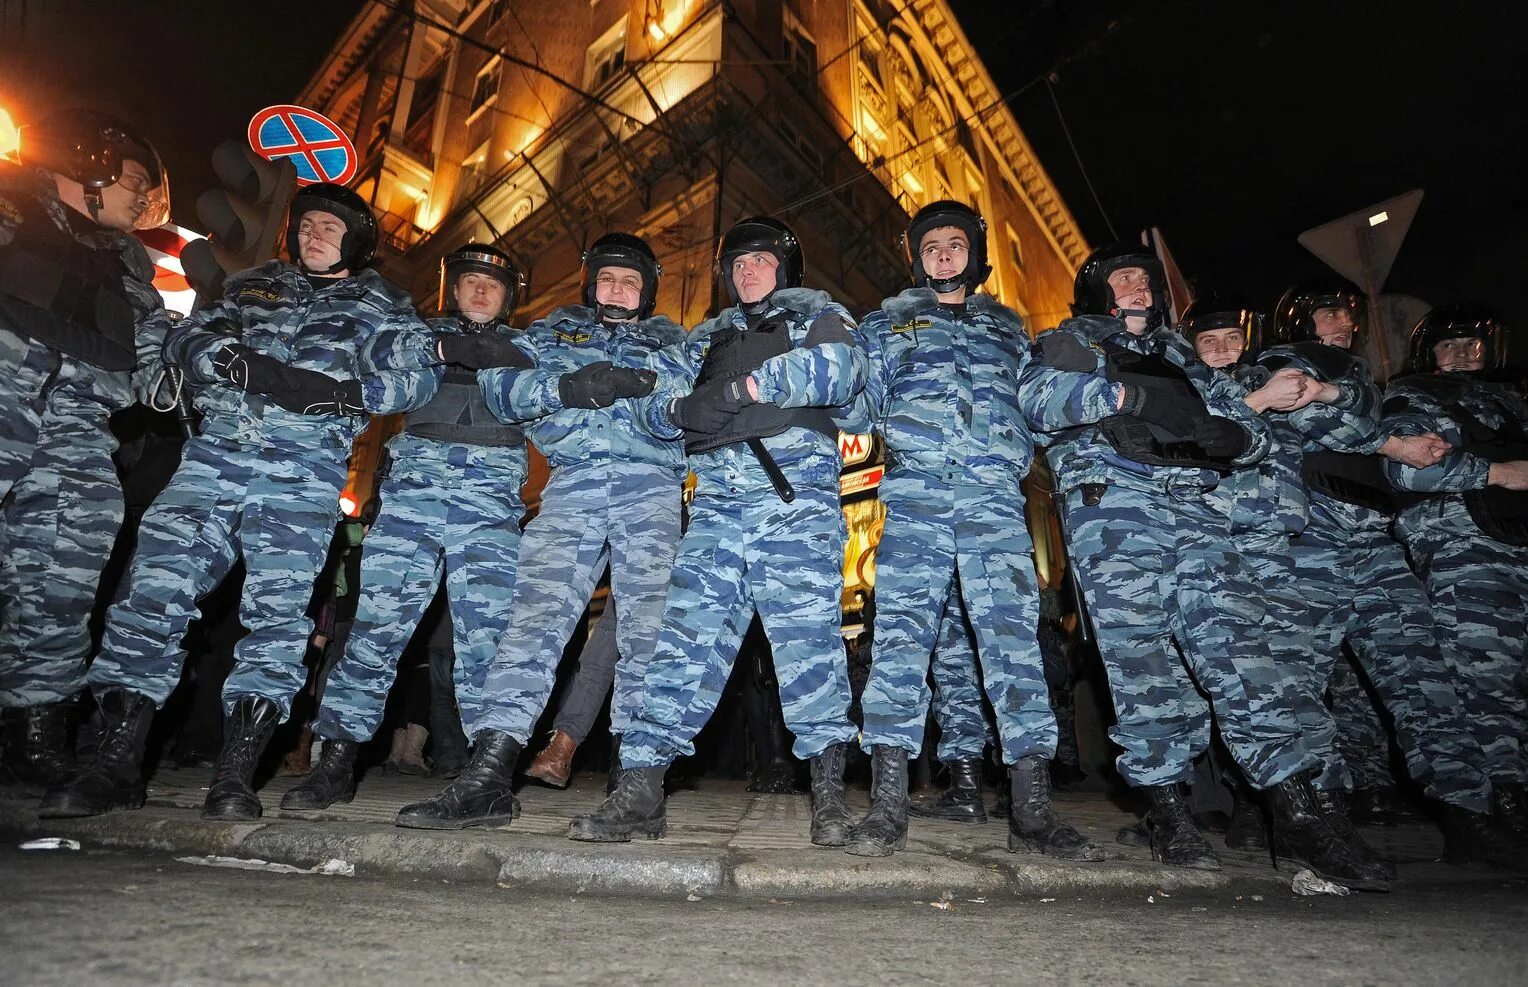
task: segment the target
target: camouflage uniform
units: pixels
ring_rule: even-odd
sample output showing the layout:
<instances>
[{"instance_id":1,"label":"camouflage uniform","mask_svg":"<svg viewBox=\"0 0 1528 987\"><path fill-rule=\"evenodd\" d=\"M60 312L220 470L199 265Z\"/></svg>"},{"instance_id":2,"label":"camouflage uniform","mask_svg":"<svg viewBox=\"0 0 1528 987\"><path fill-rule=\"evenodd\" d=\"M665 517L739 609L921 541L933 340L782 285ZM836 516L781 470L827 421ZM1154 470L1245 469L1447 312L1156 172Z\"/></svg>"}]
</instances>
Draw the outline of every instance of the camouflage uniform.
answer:
<instances>
[{"instance_id":1,"label":"camouflage uniform","mask_svg":"<svg viewBox=\"0 0 1528 987\"><path fill-rule=\"evenodd\" d=\"M1039 602L1031 539L1023 519L1021 483L1033 460L1033 441L1017 403L1017 377L1029 358L1029 341L1018 315L984 295L972 295L958 315L943 307L929 288L910 288L887 302L861 326L872 354L866 394L888 448L888 467L878 492L887 509L887 523L877 551L877 623L874 659L862 702L864 716L863 747L897 746L915 756L921 749L929 699L927 676L941 613L968 614L987 692L993 702L1005 761L1011 765L1031 753L1052 759L1058 738L1035 634Z\"/></svg>"},{"instance_id":2,"label":"camouflage uniform","mask_svg":"<svg viewBox=\"0 0 1528 987\"><path fill-rule=\"evenodd\" d=\"M1390 535L1391 519L1384 513L1310 490L1309 523L1292 541L1302 597L1314 612L1316 650L1323 678L1329 677L1345 639L1388 708L1411 776L1435 797L1473 812L1487 811L1489 783L1481 769L1481 752L1463 719L1463 707L1456 687L1458 672L1440 649L1431 608L1421 583L1407 565L1403 547ZM1299 432L1306 456L1322 450L1359 455L1374 454L1387 438L1378 421L1380 397L1367 364L1355 358L1344 378L1334 381L1342 395L1332 404L1316 403L1279 416ZM1299 347L1276 346L1264 351L1259 360L1285 363L1324 379L1322 371L1299 353ZM1347 778L1324 777L1317 782L1321 788L1350 783Z\"/></svg>"},{"instance_id":3,"label":"camouflage uniform","mask_svg":"<svg viewBox=\"0 0 1528 987\"><path fill-rule=\"evenodd\" d=\"M1110 735L1124 750L1117 762L1121 775L1134 786L1163 786L1191 779L1193 758L1209 747L1210 709L1196 689L1195 680L1207 692L1226 744L1254 788L1267 788L1317 765L1302 743L1297 715L1267 649L1262 626L1266 609L1255 572L1234 545L1226 499L1211 494L1219 481L1215 471L1184 467L1147 466L1122 457L1094 428L1070 431L1115 415L1120 391L1105 375L1105 354L1099 349L1095 372L1063 371L1035 359L1020 376L1019 400L1039 441L1052 445L1047 454L1065 503L1062 517L1111 687L1118 720ZM1136 337L1115 317L1082 316L1066 321L1052 333L1070 333L1085 346L1110 341L1137 353L1155 353L1182 369L1213 413L1241 424L1251 438L1235 465L1246 466L1263 459L1272 444L1268 426L1242 402L1242 388L1200 363L1187 340L1163 326ZM1184 660L1171 648L1175 636Z\"/></svg>"},{"instance_id":4,"label":"camouflage uniform","mask_svg":"<svg viewBox=\"0 0 1528 987\"><path fill-rule=\"evenodd\" d=\"M0 594L0 708L30 707L67 701L82 689L91 644L87 619L123 517L122 493L112 456L118 445L107 420L112 413L150 396L162 368L160 354L165 328L159 296L152 286L153 268L140 243L129 234L98 227L60 202L51 173L0 163L0 247L30 248L38 239L27 232L28 223L51 223L121 282L135 325L136 367L110 370L104 361L70 355L28 336L9 308L20 303L0 284Z\"/></svg>"},{"instance_id":5,"label":"camouflage uniform","mask_svg":"<svg viewBox=\"0 0 1528 987\"><path fill-rule=\"evenodd\" d=\"M1345 788L1360 792L1394 785L1389 765L1390 742L1387 729L1354 661L1345 653L1333 662L1331 675L1327 682L1327 701L1336 732L1336 743L1351 779L1350 785L1341 777L1319 779L1318 786L1329 789Z\"/></svg>"},{"instance_id":6,"label":"camouflage uniform","mask_svg":"<svg viewBox=\"0 0 1528 987\"><path fill-rule=\"evenodd\" d=\"M998 742L985 711L974 635L958 593L952 593L940 619L930 670L933 682L932 709L940 733L935 756L942 762L980 759L984 754L986 744Z\"/></svg>"},{"instance_id":7,"label":"camouflage uniform","mask_svg":"<svg viewBox=\"0 0 1528 987\"><path fill-rule=\"evenodd\" d=\"M620 609L618 662L611 732L623 733L639 700L642 671L657 637L671 565L679 541L684 456L681 444L648 429L646 409L655 398L621 399L603 409L565 408L559 396L559 377L601 360L630 369L651 368L659 351L683 341L684 329L662 315L631 323L604 323L588 307L568 306L533 324L519 339L535 363L535 369L491 368L478 374L491 411L503 421L523 423L529 438L547 456L552 473L542 494L541 510L525 529L511 612L515 616L486 675L480 711L463 710L468 736L487 729L508 734L523 746L549 698L563 651L587 605L608 555L611 568L611 592Z\"/></svg>"},{"instance_id":8,"label":"camouflage uniform","mask_svg":"<svg viewBox=\"0 0 1528 987\"><path fill-rule=\"evenodd\" d=\"M1454 446L1442 462L1423 470L1388 462L1387 471L1396 487L1436 495L1403 511L1395 527L1426 585L1446 654L1453 660L1467 723L1483 749L1485 769L1492 779L1522 783L1528 780L1528 697L1522 685L1528 645L1528 550L1487 536L1472 519L1462 493L1486 486L1490 462L1465 450L1465 436L1459 419L1467 415L1488 430L1516 427L1528 431L1528 403L1504 386L1453 374L1402 378L1388 389L1384 404L1384 431L1402 436L1434 431Z\"/></svg>"},{"instance_id":9,"label":"camouflage uniform","mask_svg":"<svg viewBox=\"0 0 1528 987\"><path fill-rule=\"evenodd\" d=\"M430 404L407 415L404 430L388 443L392 467L380 489L382 509L363 546L360 603L343 657L331 673L315 728L322 737L365 742L377 731L402 653L444 578L455 663L456 699L468 723L478 709L483 678L509 622L524 507L520 492L528 473L525 440L519 428L504 425L489 414L475 373L441 366L442 387ZM442 334L462 332L460 318L433 319L431 328ZM494 330L507 335L513 331L501 321Z\"/></svg>"},{"instance_id":10,"label":"camouflage uniform","mask_svg":"<svg viewBox=\"0 0 1528 987\"><path fill-rule=\"evenodd\" d=\"M365 416L308 416L290 412L264 397L231 385L218 372L213 361L226 345L236 342L295 367L361 381L365 411L385 415L423 405L434 395L438 380L433 342L404 294L372 269L318 288L298 269L280 260L229 277L222 300L170 328L163 347L166 361L183 369L198 390L194 401L202 414L201 435L187 442L180 467L143 519L124 597L110 609L100 655L88 673L94 690L125 689L162 703L180 678L181 640L199 599L217 585L241 555L247 569L239 617L250 633L235 646L235 665L222 690L226 709L243 697L265 697L286 714L307 673L302 661L313 623L303 614L331 538L352 442L366 422ZM213 319L230 319L241 331L236 337L204 328Z\"/></svg>"},{"instance_id":11,"label":"camouflage uniform","mask_svg":"<svg viewBox=\"0 0 1528 987\"><path fill-rule=\"evenodd\" d=\"M795 427L761 440L795 491L793 502L783 502L750 449L740 442L689 456L697 480L688 527L675 563L658 647L647 669L644 702L622 742L623 768L657 767L693 752L693 739L714 711L754 612L759 613L772 649L784 721L795 737L793 752L804 760L855 737L856 729L847 717L850 693L841 626L842 564L846 527L839 496L840 457L836 438L810 428ZM767 318L784 320L792 347L752 372L762 403L785 408L833 408L847 404L865 380L865 358L846 311L821 291L793 287L775 291ZM713 335L731 327L751 332L747 318L733 307L695 329L683 346L665 352L657 401L650 407L655 430L678 438L683 433L667 416L670 401L689 391L705 360ZM844 337L811 342L814 323L839 321L847 328Z\"/></svg>"}]
</instances>

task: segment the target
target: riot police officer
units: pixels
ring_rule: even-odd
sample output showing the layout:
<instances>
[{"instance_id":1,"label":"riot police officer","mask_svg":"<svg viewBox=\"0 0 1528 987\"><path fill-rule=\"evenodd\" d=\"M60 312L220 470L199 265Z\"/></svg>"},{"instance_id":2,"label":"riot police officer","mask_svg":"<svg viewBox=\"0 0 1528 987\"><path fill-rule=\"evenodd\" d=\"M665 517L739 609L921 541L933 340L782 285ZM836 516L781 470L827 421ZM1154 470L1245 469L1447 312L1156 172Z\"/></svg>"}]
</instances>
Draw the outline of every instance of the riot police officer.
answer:
<instances>
[{"instance_id":1,"label":"riot police officer","mask_svg":"<svg viewBox=\"0 0 1528 987\"><path fill-rule=\"evenodd\" d=\"M91 642L86 620L121 523L124 502L112 454L118 447L107 418L137 400L149 400L161 375L160 349L165 327L149 257L131 231L161 225L168 217L168 178L153 145L120 120L88 110L57 113L25 131L24 166L0 160L0 501L5 502L0 527L0 701L7 720L3 776L41 787L61 779L72 764L68 714L83 685Z\"/></svg>"},{"instance_id":2,"label":"riot police officer","mask_svg":"<svg viewBox=\"0 0 1528 987\"><path fill-rule=\"evenodd\" d=\"M1409 374L1393 382L1385 396L1381 429L1397 435L1438 434L1451 446L1446 457L1425 469L1390 461L1385 468L1396 487L1422 495L1399 515L1395 530L1425 582L1445 654L1452 659L1466 720L1480 743L1491 784L1493 811L1498 823L1528 843L1528 811L1523 783L1528 779L1528 697L1522 688L1523 660L1528 651L1528 481L1528 404L1500 379L1506 368L1507 328L1489 311L1477 305L1459 304L1437 308L1418 322L1411 332Z\"/></svg>"},{"instance_id":3,"label":"riot police officer","mask_svg":"<svg viewBox=\"0 0 1528 987\"><path fill-rule=\"evenodd\" d=\"M660 636L643 684L643 698L622 740L621 767L614 791L594 813L574 818L569 838L602 843L661 837L666 831L663 778L672 761L693 751L693 739L714 711L752 616L757 611L771 645L784 722L794 735L795 756L810 760L812 783L811 843L839 847L849 839L850 819L843 795L843 768L856 729L847 717L850 700L847 660L840 635L845 523L839 500L840 453L834 409L846 405L864 383L864 353L847 311L822 291L803 288L804 254L792 229L773 217L752 217L731 226L717 247L718 273L733 304L693 330L683 344L664 352L660 388L648 410L655 433L682 438L697 479L689 523L673 572Z\"/></svg>"},{"instance_id":4,"label":"riot police officer","mask_svg":"<svg viewBox=\"0 0 1528 987\"><path fill-rule=\"evenodd\" d=\"M380 491L382 509L366 539L362 560L360 602L344 655L328 680L314 730L325 742L321 758L307 780L283 796L282 809L313 810L353 798L357 749L377 731L399 659L443 578L455 663L456 698L471 723L483 677L508 623L518 557L527 454L523 430L490 414L476 372L484 366L532 366L529 357L514 345L515 331L507 324L523 290L523 279L503 250L469 242L441 259L438 307L449 315L431 322L444 365L435 397L405 415L403 431L387 444L391 465Z\"/></svg>"},{"instance_id":5,"label":"riot police officer","mask_svg":"<svg viewBox=\"0 0 1528 987\"><path fill-rule=\"evenodd\" d=\"M877 554L877 623L870 675L863 697L863 745L872 755L872 808L856 827L846 851L860 855L886 855L905 843L908 812L907 759L921 751L929 698L926 681L941 619L970 621L986 692L992 698L1012 793L1008 848L1077 860L1103 860L1103 851L1057 817L1049 799L1050 765L1058 738L1036 635L1040 599L1028 527L1014 521L1033 454L1033 440L1018 404L1017 379L1030 354L1029 338L1019 315L978 290L988 275L986 223L973 209L945 199L918 210L905 233L904 246L914 286L889 299L860 326L871 355L865 398L887 447L888 466L878 492L888 512Z\"/></svg>"},{"instance_id":6,"label":"riot police officer","mask_svg":"<svg viewBox=\"0 0 1528 987\"><path fill-rule=\"evenodd\" d=\"M611 732L623 733L640 694L642 670L656 638L673 556L679 541L684 455L680 443L656 434L646 425L646 408L657 377L650 367L661 350L684 339L684 329L655 311L661 270L649 246L635 235L611 232L596 240L583 257L581 305L561 307L533 325L516 341L532 359L532 367L497 366L479 374L489 410L503 422L519 423L548 460L551 470L538 513L525 530L511 608L514 617L486 674L478 709L464 708L464 727L475 742L468 768L438 796L401 809L397 825L414 828L449 829L509 822L516 811L512 785L515 763L551 693L560 659L609 556L612 592L619 606L618 650Z\"/></svg>"},{"instance_id":7,"label":"riot police officer","mask_svg":"<svg viewBox=\"0 0 1528 987\"><path fill-rule=\"evenodd\" d=\"M1019 400L1047 453L1064 501L1061 517L1111 686L1117 721L1110 735L1124 750L1117 762L1122 777L1148 797L1152 854L1168 865L1217 870L1220 862L1190 817L1179 790L1210 738L1210 710L1194 687L1196 679L1207 694L1227 746L1253 788L1264 791L1282 852L1343 883L1382 884L1385 878L1362 860L1321 817L1308 781L1320 764L1301 741L1299 722L1263 640L1263 602L1248 564L1235 547L1227 503L1212 494L1225 477L1266 457L1272 442L1267 424L1244 403L1242 387L1198 361L1190 344L1168 326L1161 265L1149 250L1129 243L1096 249L1077 272L1073 318L1038 338L1035 357L1020 377Z\"/></svg>"},{"instance_id":8,"label":"riot police officer","mask_svg":"<svg viewBox=\"0 0 1528 987\"><path fill-rule=\"evenodd\" d=\"M44 817L82 816L144 804L142 765L152 714L178 683L184 654L180 644L200 598L220 583L240 556L247 568L238 617L250 632L235 647L235 665L224 686L225 740L202 812L205 819L253 819L262 813L250 783L258 757L307 676L302 660L313 624L303 613L330 540L352 442L370 415L405 411L429 401L438 382L434 344L405 293L369 267L378 237L375 220L364 200L345 187L320 183L300 189L291 206L286 237L291 263L278 259L228 278L222 299L168 329L163 356L199 388L194 399L202 417L201 435L187 442L179 468L143 519L125 596L110 609L101 650L88 675L105 719L95 764L47 793L39 812Z\"/></svg>"}]
</instances>

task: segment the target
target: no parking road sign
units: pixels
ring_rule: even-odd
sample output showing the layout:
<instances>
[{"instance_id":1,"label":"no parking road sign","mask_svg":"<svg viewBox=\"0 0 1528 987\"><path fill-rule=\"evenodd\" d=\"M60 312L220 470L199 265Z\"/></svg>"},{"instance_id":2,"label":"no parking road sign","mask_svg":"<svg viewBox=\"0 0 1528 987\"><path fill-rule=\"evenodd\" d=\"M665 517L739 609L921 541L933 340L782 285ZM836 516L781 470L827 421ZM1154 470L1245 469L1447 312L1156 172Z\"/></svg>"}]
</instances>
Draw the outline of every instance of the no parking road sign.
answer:
<instances>
[{"instance_id":1,"label":"no parking road sign","mask_svg":"<svg viewBox=\"0 0 1528 987\"><path fill-rule=\"evenodd\" d=\"M323 182L346 185L354 176L359 162L352 141L339 127L320 113L300 106L283 104L267 107L253 116L248 127L248 140L252 149L267 160L290 159L296 168L298 184L305 185Z\"/></svg>"}]
</instances>

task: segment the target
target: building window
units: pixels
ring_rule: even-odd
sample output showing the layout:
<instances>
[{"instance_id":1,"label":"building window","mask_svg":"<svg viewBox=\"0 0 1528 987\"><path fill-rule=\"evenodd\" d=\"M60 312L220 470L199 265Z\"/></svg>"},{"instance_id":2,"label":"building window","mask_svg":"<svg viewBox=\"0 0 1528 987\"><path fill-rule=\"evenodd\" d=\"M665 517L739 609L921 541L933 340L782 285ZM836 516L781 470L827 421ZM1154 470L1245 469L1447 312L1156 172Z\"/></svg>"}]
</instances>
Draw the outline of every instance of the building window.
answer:
<instances>
[{"instance_id":1,"label":"building window","mask_svg":"<svg viewBox=\"0 0 1528 987\"><path fill-rule=\"evenodd\" d=\"M493 0L488 12L487 23L491 25L496 23L503 17L507 10L509 5L509 0Z\"/></svg>"},{"instance_id":2,"label":"building window","mask_svg":"<svg viewBox=\"0 0 1528 987\"><path fill-rule=\"evenodd\" d=\"M501 60L496 57L477 74L475 81L469 111L469 120L496 99L498 93L502 64Z\"/></svg>"},{"instance_id":3,"label":"building window","mask_svg":"<svg viewBox=\"0 0 1528 987\"><path fill-rule=\"evenodd\" d=\"M489 147L486 140L472 155L463 162L459 185L462 195L471 195L477 190L486 176L486 165Z\"/></svg>"},{"instance_id":4,"label":"building window","mask_svg":"<svg viewBox=\"0 0 1528 987\"><path fill-rule=\"evenodd\" d=\"M586 60L586 88L596 91L602 88L623 71L626 64L626 20L624 17L589 48Z\"/></svg>"},{"instance_id":5,"label":"building window","mask_svg":"<svg viewBox=\"0 0 1528 987\"><path fill-rule=\"evenodd\" d=\"M1023 275L1025 270L1021 241L1011 225L1005 224L1010 262L1017 274Z\"/></svg>"},{"instance_id":6,"label":"building window","mask_svg":"<svg viewBox=\"0 0 1528 987\"><path fill-rule=\"evenodd\" d=\"M791 71L808 81L814 80L818 70L817 55L817 47L815 43L798 22L793 17L787 16L784 25L784 60L789 64Z\"/></svg>"}]
</instances>

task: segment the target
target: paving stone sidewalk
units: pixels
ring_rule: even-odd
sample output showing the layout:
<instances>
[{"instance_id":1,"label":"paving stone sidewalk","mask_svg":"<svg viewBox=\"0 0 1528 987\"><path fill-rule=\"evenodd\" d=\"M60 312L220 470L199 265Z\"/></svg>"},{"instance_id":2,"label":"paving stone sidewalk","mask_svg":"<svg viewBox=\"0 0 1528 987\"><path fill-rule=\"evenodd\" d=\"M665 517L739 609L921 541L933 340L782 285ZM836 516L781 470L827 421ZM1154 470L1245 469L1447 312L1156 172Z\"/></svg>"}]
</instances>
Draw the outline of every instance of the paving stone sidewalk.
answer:
<instances>
[{"instance_id":1,"label":"paving stone sidewalk","mask_svg":"<svg viewBox=\"0 0 1528 987\"><path fill-rule=\"evenodd\" d=\"M584 774L564 791L529 782L520 792L524 813L509 827L442 832L400 829L392 824L399 807L437 792L443 780L368 772L353 803L301 815L277 809L282 794L301 779L273 778L260 792L267 814L255 823L214 823L197 818L210 771L165 769L155 774L145 809L77 820L38 820L34 800L0 788L0 836L12 841L39 836L73 837L86 845L256 858L307 867L335 858L350 862L362 876L402 876L581 892L698 896L733 895L774 897L879 896L930 898L1187 889L1289 888L1291 870L1276 871L1266 856L1219 849L1226 867L1219 874L1164 868L1152 862L1148 851L1117 845L1113 834L1136 817L1101 790L1061 791L1053 797L1062 816L1109 849L1109 861L1079 865L1006 850L1006 826L995 819L982 826L912 819L906 851L881 859L859 858L808 843L808 796L748 794L743 782L706 779L670 794L668 838L617 845L577 843L564 837L571 817L594 808L603 796L604 775ZM1442 843L1430 825L1419 823L1365 831L1372 844L1401 863L1401 892L1408 877L1469 880L1469 873L1435 864ZM868 792L850 786L850 808L858 814L868 808Z\"/></svg>"}]
</instances>

